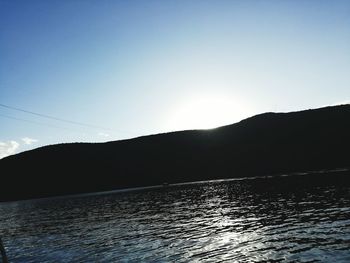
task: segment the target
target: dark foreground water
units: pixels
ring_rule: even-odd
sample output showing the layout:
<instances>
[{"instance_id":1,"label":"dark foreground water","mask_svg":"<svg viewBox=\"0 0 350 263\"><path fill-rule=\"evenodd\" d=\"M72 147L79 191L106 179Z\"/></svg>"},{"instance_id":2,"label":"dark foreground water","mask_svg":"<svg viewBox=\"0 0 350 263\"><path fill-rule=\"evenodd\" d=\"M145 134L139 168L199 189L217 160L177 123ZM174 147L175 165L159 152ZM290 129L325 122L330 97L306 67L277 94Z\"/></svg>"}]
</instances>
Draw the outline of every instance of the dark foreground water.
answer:
<instances>
[{"instance_id":1,"label":"dark foreground water","mask_svg":"<svg viewBox=\"0 0 350 263\"><path fill-rule=\"evenodd\" d=\"M350 185L349 181L350 173L346 172L243 180L207 182L103 195L87 196L6 203L0 204L0 231L10 262L201 262L280 262L350 262Z\"/></svg>"}]
</instances>

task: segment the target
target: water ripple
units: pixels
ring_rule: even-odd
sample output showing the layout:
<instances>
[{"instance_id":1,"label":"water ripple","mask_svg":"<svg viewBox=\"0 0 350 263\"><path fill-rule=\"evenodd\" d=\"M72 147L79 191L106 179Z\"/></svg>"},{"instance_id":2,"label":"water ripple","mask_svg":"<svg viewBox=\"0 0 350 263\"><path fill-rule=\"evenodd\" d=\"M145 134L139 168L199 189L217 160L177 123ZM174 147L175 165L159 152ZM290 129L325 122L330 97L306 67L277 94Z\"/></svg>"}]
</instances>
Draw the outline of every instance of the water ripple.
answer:
<instances>
[{"instance_id":1,"label":"water ripple","mask_svg":"<svg viewBox=\"0 0 350 263\"><path fill-rule=\"evenodd\" d=\"M309 175L233 181L203 182L198 184L180 185L134 192L112 193L105 195L87 196L6 203L0 204L0 232L11 262L179 262L350 262L350 190L349 175L335 181L333 176L324 174L321 181Z\"/></svg>"}]
</instances>

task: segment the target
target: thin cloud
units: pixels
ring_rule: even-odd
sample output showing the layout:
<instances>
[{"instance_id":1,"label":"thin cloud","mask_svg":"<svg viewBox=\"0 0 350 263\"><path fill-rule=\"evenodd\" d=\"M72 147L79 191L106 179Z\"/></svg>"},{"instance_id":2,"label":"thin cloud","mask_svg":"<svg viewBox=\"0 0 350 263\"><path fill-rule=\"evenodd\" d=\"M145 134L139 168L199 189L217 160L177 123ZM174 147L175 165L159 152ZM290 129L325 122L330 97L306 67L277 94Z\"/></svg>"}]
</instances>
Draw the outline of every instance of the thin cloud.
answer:
<instances>
[{"instance_id":1,"label":"thin cloud","mask_svg":"<svg viewBox=\"0 0 350 263\"><path fill-rule=\"evenodd\" d=\"M109 137L110 135L106 133L102 132L99 132L98 135L102 137Z\"/></svg>"},{"instance_id":2,"label":"thin cloud","mask_svg":"<svg viewBox=\"0 0 350 263\"><path fill-rule=\"evenodd\" d=\"M0 159L1 159L10 155L14 154L18 148L20 144L18 142L14 141L2 142L0 140Z\"/></svg>"},{"instance_id":3,"label":"thin cloud","mask_svg":"<svg viewBox=\"0 0 350 263\"><path fill-rule=\"evenodd\" d=\"M38 142L38 140L36 139L31 138L27 137L25 137L21 139L26 145L30 145L36 142Z\"/></svg>"}]
</instances>

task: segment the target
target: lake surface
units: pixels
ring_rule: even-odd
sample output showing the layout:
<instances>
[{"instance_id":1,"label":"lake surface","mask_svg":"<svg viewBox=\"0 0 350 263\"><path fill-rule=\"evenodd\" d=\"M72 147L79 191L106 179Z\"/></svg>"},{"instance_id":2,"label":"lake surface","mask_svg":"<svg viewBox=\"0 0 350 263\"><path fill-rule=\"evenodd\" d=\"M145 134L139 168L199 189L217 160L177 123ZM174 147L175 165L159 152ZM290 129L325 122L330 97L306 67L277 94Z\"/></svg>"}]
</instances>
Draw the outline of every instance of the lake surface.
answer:
<instances>
[{"instance_id":1,"label":"lake surface","mask_svg":"<svg viewBox=\"0 0 350 263\"><path fill-rule=\"evenodd\" d=\"M201 262L350 262L350 178L350 172L336 172L287 176L269 178L206 182L124 192L84 196L5 203L0 203L0 231L10 262Z\"/></svg>"}]
</instances>

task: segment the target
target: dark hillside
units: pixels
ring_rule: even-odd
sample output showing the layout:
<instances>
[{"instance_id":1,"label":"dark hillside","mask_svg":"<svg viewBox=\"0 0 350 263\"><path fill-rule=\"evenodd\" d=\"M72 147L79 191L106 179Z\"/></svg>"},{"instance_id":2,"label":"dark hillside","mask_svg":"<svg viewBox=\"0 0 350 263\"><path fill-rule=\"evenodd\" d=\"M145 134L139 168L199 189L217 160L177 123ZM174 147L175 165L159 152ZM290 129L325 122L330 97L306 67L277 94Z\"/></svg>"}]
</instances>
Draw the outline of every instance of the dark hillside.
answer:
<instances>
[{"instance_id":1,"label":"dark hillside","mask_svg":"<svg viewBox=\"0 0 350 263\"><path fill-rule=\"evenodd\" d=\"M266 113L249 118L238 123L211 130L184 131L140 137L134 139L104 143L76 143L47 146L8 157L0 160L1 182L0 200L21 199L77 193L110 190L121 188L161 184L165 181L169 183L248 176L254 176L299 171L350 167L350 104L289 113Z\"/></svg>"}]
</instances>

